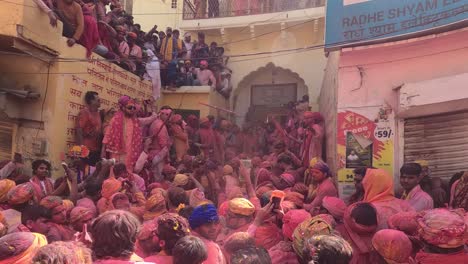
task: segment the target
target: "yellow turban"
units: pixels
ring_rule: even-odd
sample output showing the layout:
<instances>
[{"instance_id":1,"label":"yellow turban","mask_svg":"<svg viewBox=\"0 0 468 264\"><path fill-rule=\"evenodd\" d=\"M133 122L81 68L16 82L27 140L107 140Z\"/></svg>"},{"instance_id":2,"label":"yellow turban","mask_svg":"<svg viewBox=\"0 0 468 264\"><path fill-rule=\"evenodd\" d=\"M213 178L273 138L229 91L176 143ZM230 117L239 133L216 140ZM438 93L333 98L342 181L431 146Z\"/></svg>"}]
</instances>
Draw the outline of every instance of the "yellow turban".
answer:
<instances>
[{"instance_id":1,"label":"yellow turban","mask_svg":"<svg viewBox=\"0 0 468 264\"><path fill-rule=\"evenodd\" d=\"M0 180L0 202L2 203L7 201L7 195L10 190L17 185L16 184L14 181L7 179L3 179L5 180Z\"/></svg>"},{"instance_id":2,"label":"yellow turban","mask_svg":"<svg viewBox=\"0 0 468 264\"><path fill-rule=\"evenodd\" d=\"M63 204L67 211L71 211L74 207L74 203L71 200L65 199L63 200Z\"/></svg>"},{"instance_id":3,"label":"yellow turban","mask_svg":"<svg viewBox=\"0 0 468 264\"><path fill-rule=\"evenodd\" d=\"M246 216L250 216L255 212L255 208L253 204L248 200L244 198L235 198L229 201L229 211L235 214L243 215Z\"/></svg>"},{"instance_id":4,"label":"yellow turban","mask_svg":"<svg viewBox=\"0 0 468 264\"><path fill-rule=\"evenodd\" d=\"M174 185L177 186L184 186L188 183L189 179L189 177L187 175L183 174L177 174L174 179L173 182Z\"/></svg>"}]
</instances>

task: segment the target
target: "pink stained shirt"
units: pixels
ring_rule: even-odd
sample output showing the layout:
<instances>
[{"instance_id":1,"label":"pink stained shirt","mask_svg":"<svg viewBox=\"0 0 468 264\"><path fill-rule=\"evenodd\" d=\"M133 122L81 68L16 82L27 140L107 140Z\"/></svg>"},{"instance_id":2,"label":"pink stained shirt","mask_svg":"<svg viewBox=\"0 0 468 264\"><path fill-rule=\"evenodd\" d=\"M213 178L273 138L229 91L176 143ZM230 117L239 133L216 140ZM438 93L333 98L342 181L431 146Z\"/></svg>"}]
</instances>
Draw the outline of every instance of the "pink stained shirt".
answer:
<instances>
[{"instance_id":1,"label":"pink stained shirt","mask_svg":"<svg viewBox=\"0 0 468 264\"><path fill-rule=\"evenodd\" d=\"M417 212L432 209L434 208L434 204L433 200L431 196L421 189L420 185L419 184L413 188L408 194L404 193L402 197L402 199L407 201Z\"/></svg>"},{"instance_id":2,"label":"pink stained shirt","mask_svg":"<svg viewBox=\"0 0 468 264\"><path fill-rule=\"evenodd\" d=\"M210 240L206 239L197 233L193 231L193 235L199 238L204 242L207 249L208 255L208 259L201 264L225 264L227 263L224 255L219 245L216 243Z\"/></svg>"},{"instance_id":3,"label":"pink stained shirt","mask_svg":"<svg viewBox=\"0 0 468 264\"><path fill-rule=\"evenodd\" d=\"M158 264L172 264L173 262L173 256L165 256L159 255L156 255L145 258L146 263L147 262L152 262Z\"/></svg>"}]
</instances>

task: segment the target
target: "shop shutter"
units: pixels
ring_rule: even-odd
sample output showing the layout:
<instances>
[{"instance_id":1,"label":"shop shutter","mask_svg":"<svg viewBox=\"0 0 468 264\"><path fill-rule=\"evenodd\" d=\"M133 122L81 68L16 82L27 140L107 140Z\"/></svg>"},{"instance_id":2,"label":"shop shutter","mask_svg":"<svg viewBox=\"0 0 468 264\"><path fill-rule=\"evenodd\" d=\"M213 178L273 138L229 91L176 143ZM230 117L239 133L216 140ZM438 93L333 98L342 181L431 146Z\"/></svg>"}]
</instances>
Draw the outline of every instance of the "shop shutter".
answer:
<instances>
[{"instance_id":1,"label":"shop shutter","mask_svg":"<svg viewBox=\"0 0 468 264\"><path fill-rule=\"evenodd\" d=\"M412 162L419 159L423 159L428 161L432 177L440 177L446 180L450 179L455 173L462 171L468 171L468 112L460 112L441 115L416 118L406 119L404 125L404 158L405 162Z\"/></svg>"},{"instance_id":2,"label":"shop shutter","mask_svg":"<svg viewBox=\"0 0 468 264\"><path fill-rule=\"evenodd\" d=\"M5 122L0 121L0 161L6 160L10 160L12 157L13 147L14 125L13 123Z\"/></svg>"}]
</instances>

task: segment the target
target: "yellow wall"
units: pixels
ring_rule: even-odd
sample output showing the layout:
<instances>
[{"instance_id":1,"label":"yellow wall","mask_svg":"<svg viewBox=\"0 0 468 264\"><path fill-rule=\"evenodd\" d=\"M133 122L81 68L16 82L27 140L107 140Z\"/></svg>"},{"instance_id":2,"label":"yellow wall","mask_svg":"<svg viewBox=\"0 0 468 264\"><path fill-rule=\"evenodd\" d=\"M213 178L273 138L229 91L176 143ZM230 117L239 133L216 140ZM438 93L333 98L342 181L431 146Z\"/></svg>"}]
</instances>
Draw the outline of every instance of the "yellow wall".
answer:
<instances>
[{"instance_id":1,"label":"yellow wall","mask_svg":"<svg viewBox=\"0 0 468 264\"><path fill-rule=\"evenodd\" d=\"M178 0L177 9L171 8L171 4L172 0L133 0L133 14L135 23L139 23L144 31L149 31L154 25L158 25L158 30L166 31L166 27L171 27L175 29L179 27L179 21L178 14L182 13L183 0Z\"/></svg>"},{"instance_id":2,"label":"yellow wall","mask_svg":"<svg viewBox=\"0 0 468 264\"><path fill-rule=\"evenodd\" d=\"M0 2L0 22L6 22L5 26L0 28L0 34L5 36L0 44L3 48L17 38L21 38L25 35L16 35L8 23L20 24L24 28L32 29L30 36L35 36L34 42L49 45L46 49L52 48L60 54L50 65L37 58L25 54L11 55L1 54L0 59L1 82L8 84L8 88L21 89L28 85L31 90L41 94L40 99L33 101L19 100L9 95L5 111L12 122L19 123L15 143L16 150L24 155L27 161L37 158L48 158L52 163L55 175L60 170L60 161L70 145L74 144L74 132L75 120L78 113L84 106L84 96L86 91L93 90L98 92L102 100L102 108L116 107L116 102L121 95L128 95L141 100L149 98L152 92L151 83L147 81L142 81L136 76L109 62L105 62L103 58L95 54L88 61L85 48L77 44L71 48L67 46L65 38L50 26L46 15L30 7L36 4L30 0L25 0L24 5L8 5L4 2ZM45 156L38 156L34 147L42 140L47 141L47 152ZM11 10L13 15L9 14L5 8L15 7ZM9 0L19 2L19 0Z\"/></svg>"}]
</instances>

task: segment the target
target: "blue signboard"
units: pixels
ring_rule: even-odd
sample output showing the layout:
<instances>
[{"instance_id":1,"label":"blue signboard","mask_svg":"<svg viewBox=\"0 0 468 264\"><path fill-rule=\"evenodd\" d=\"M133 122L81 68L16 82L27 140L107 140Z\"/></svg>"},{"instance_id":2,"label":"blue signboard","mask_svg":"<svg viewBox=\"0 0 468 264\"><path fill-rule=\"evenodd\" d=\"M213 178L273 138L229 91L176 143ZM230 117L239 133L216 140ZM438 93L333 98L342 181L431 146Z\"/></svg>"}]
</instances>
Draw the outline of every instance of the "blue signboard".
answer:
<instances>
[{"instance_id":1,"label":"blue signboard","mask_svg":"<svg viewBox=\"0 0 468 264\"><path fill-rule=\"evenodd\" d=\"M326 49L331 49L348 46L355 46L375 42L408 38L414 36L432 33L450 27L460 27L468 25L468 0L327 0L326 28Z\"/></svg>"}]
</instances>

